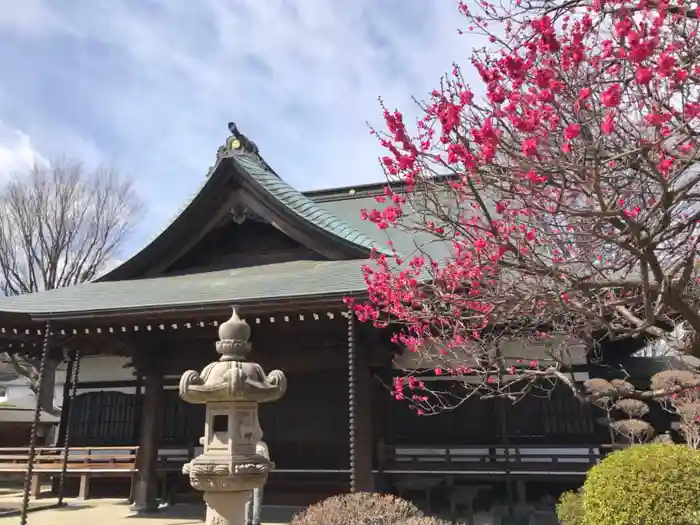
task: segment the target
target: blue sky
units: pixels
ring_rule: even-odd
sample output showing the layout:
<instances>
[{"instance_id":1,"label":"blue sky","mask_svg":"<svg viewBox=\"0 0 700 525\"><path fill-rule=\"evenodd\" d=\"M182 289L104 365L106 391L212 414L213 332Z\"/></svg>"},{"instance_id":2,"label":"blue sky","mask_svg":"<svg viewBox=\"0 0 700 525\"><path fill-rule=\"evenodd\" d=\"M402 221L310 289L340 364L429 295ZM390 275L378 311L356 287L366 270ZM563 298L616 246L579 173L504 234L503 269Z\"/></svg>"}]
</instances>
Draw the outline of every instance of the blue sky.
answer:
<instances>
[{"instance_id":1,"label":"blue sky","mask_svg":"<svg viewBox=\"0 0 700 525\"><path fill-rule=\"evenodd\" d=\"M412 110L411 94L420 98L433 88L454 59L465 63L470 51L468 39L457 36L457 27L464 27L453 0L20 0L0 12L0 177L31 164L35 159L68 156L92 165L108 164L135 178L150 214L129 242L128 253L137 249L166 224L201 183L227 133L226 123L231 119L257 143L266 159L289 183L301 190L363 183L382 179L376 158L380 152L365 123L382 124L377 97L382 96L390 107Z\"/></svg>"}]
</instances>

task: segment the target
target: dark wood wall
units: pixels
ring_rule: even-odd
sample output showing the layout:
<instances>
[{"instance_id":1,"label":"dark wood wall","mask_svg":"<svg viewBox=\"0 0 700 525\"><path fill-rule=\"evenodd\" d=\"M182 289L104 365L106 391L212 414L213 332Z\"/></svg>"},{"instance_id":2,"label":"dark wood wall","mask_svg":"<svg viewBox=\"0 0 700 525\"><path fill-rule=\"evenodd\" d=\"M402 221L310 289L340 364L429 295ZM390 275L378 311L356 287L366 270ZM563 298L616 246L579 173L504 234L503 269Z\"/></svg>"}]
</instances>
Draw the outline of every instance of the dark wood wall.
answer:
<instances>
[{"instance_id":1,"label":"dark wood wall","mask_svg":"<svg viewBox=\"0 0 700 525\"><path fill-rule=\"evenodd\" d=\"M345 469L348 464L348 402L347 373L341 370L320 371L288 374L289 387L286 395L278 402L260 405L260 421L271 453L277 460L277 467L283 469ZM77 395L71 409L71 445L76 446L105 446L134 445L137 433L137 395L111 391L93 391ZM203 434L205 409L203 405L194 405L182 402L176 390L166 390L164 411L151 417L162 417L161 446L182 447L197 447Z\"/></svg>"},{"instance_id":2,"label":"dark wood wall","mask_svg":"<svg viewBox=\"0 0 700 525\"><path fill-rule=\"evenodd\" d=\"M349 460L349 433L347 373L341 370L330 370L293 375L289 377L288 392L280 401L260 406L260 419L265 439L279 469L347 469Z\"/></svg>"},{"instance_id":3,"label":"dark wood wall","mask_svg":"<svg viewBox=\"0 0 700 525\"><path fill-rule=\"evenodd\" d=\"M220 268L235 268L300 260L321 259L319 254L305 247L269 224L248 219L241 225L236 224L232 219L228 218L224 222L210 232L191 250L172 265L166 273L188 273L203 268L211 269Z\"/></svg>"},{"instance_id":4,"label":"dark wood wall","mask_svg":"<svg viewBox=\"0 0 700 525\"><path fill-rule=\"evenodd\" d=\"M603 427L597 427L594 420L595 413L592 407L576 399L567 387L559 385L550 396L543 395L539 396L531 395L514 404L506 404L507 411L506 420L510 443L516 444L541 443L560 444L564 443L579 444L594 444L598 442L604 431Z\"/></svg>"},{"instance_id":5,"label":"dark wood wall","mask_svg":"<svg viewBox=\"0 0 700 525\"><path fill-rule=\"evenodd\" d=\"M261 406L260 417L266 440L272 450L294 451L283 455L300 465L315 461L347 467L348 421L347 321L339 314L307 313L303 320L291 313L249 319L252 333L253 352L251 358L260 363L266 371L282 369L288 377L288 392L279 402ZM74 445L132 445L137 440L139 419L137 395L110 391L95 391L99 387L136 386L136 381L105 385L91 384L87 376L79 387L92 390L78 395L71 410L71 440ZM140 352L150 353L164 375L176 376L188 369L200 370L219 357L215 350L214 329L197 337L193 331L163 335L161 339L143 339ZM175 379L168 379L166 383L164 410L151 416L162 418L162 446L197 446L204 429L204 407L185 403L179 399ZM330 459L335 449L342 450L342 459Z\"/></svg>"},{"instance_id":6,"label":"dark wood wall","mask_svg":"<svg viewBox=\"0 0 700 525\"><path fill-rule=\"evenodd\" d=\"M386 443L396 445L492 445L504 442L504 431L508 442L514 445L539 444L593 444L599 441L601 429L596 428L592 409L576 400L566 388L558 388L548 397L529 396L514 404L495 399L469 399L454 409L427 416L417 416L407 403L389 398L389 416ZM499 417L499 410L505 411L504 417Z\"/></svg>"},{"instance_id":7,"label":"dark wood wall","mask_svg":"<svg viewBox=\"0 0 700 525\"><path fill-rule=\"evenodd\" d=\"M288 378L288 392L280 401L260 406L260 421L266 440L281 469L344 469L348 467L349 432L348 403L347 322L341 315L329 316L321 312L316 319L310 313L303 322L294 316L276 316L273 323L269 317L260 323L251 320L253 351L252 357L268 371L277 368L284 370ZM384 386L392 384L393 373L388 364L380 366L375 362L370 364L374 381L371 385L372 444L377 458L377 444L380 440L387 445L497 445L506 441L512 444L593 444L600 441L601 429L596 427L591 410L577 401L565 387L556 389L550 397L528 397L515 404L493 400L468 400L455 409L433 416L419 416L403 401L395 401ZM94 391L79 395L71 411L71 442L75 445L134 445L138 440L139 413L137 396L116 392ZM177 391L171 388L165 391L164 411L143 417L162 417L161 446L197 446L204 428L204 407L185 403L179 399ZM214 349L214 339L188 337L144 346L162 353L156 360L165 365L164 374L179 374L188 369L199 370L218 357ZM358 340L358 352L366 356L380 354L364 333Z\"/></svg>"},{"instance_id":8,"label":"dark wood wall","mask_svg":"<svg viewBox=\"0 0 700 525\"><path fill-rule=\"evenodd\" d=\"M347 375L344 370L324 370L289 374L289 391L280 401L260 406L260 419L266 441L280 469L344 469L348 463L348 398ZM406 402L393 400L382 388L373 388L372 407L385 406L386 416L381 414L375 421L374 436L382 435L386 444L394 445L495 445L503 442L502 421L498 416L498 400L468 400L456 409L431 416L417 416ZM515 404L501 403L505 413L507 439L512 445L543 444L593 444L599 441L601 429L596 428L591 410L579 402L565 389L556 389L550 398L528 397ZM78 395L71 410L71 441L74 446L102 446L134 445L137 426L136 395L105 391L94 391ZM161 446L196 447L204 428L204 406L187 404L181 401L176 390L166 390L163 414L152 415L163 419Z\"/></svg>"}]
</instances>

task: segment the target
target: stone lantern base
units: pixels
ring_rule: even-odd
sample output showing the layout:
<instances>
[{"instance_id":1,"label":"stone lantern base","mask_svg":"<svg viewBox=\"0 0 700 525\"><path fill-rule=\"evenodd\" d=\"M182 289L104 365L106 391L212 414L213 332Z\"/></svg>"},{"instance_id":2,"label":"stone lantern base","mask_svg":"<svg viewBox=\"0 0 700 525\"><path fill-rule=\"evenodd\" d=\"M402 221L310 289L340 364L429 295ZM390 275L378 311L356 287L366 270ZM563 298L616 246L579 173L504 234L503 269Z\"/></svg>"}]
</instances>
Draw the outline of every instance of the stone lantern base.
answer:
<instances>
[{"instance_id":1,"label":"stone lantern base","mask_svg":"<svg viewBox=\"0 0 700 525\"><path fill-rule=\"evenodd\" d=\"M246 504L251 494L251 491L235 491L231 492L204 492L204 500L207 506L205 521L206 525L245 525L245 510Z\"/></svg>"},{"instance_id":2,"label":"stone lantern base","mask_svg":"<svg viewBox=\"0 0 700 525\"><path fill-rule=\"evenodd\" d=\"M254 455L236 458L233 465L227 465L218 458L207 457L205 453L184 466L183 473L189 475L191 485L196 489L202 491L207 508L205 523L209 525L244 525L246 504L252 494L252 490L265 484L268 473L275 465L262 456Z\"/></svg>"}]
</instances>

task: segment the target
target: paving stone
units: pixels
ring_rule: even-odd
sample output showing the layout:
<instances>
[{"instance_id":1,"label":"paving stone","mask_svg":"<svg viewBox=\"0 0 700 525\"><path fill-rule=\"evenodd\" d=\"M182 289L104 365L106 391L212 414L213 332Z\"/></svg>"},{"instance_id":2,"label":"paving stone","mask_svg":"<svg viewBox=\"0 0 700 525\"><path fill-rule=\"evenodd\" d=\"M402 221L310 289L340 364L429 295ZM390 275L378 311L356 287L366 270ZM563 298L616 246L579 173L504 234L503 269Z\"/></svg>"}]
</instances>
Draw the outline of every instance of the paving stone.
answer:
<instances>
[{"instance_id":1,"label":"paving stone","mask_svg":"<svg viewBox=\"0 0 700 525\"><path fill-rule=\"evenodd\" d=\"M204 513L203 505L176 505L162 508L152 516L135 516L126 503L122 500L91 500L83 502L69 499L65 508L53 508L31 512L28 517L27 525L75 525L79 523L102 525L191 525L203 523ZM292 512L282 508L269 507L263 509L263 518L274 521L265 521L263 525L286 525ZM19 520L17 515L0 517L0 525L16 525ZM19 508L18 502L5 497L0 503L1 507ZM56 501L48 498L39 500L42 505L50 505Z\"/></svg>"}]
</instances>

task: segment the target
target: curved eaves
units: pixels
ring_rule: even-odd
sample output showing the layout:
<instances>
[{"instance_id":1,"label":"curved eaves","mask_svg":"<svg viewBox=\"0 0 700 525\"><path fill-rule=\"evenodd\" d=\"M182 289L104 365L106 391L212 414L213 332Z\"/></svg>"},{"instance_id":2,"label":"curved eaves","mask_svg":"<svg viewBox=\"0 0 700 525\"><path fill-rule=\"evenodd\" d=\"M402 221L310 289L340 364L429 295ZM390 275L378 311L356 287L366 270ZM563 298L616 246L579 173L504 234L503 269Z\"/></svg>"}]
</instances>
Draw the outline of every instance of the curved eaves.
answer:
<instances>
[{"instance_id":1,"label":"curved eaves","mask_svg":"<svg viewBox=\"0 0 700 525\"><path fill-rule=\"evenodd\" d=\"M218 159L209 175L175 216L150 242L134 255L115 268L95 280L96 282L115 281L141 277L146 274L153 265L170 250L175 248L181 242L182 236L201 228L212 211L213 203L221 199L221 192L228 181L229 174L227 169L219 169L223 159Z\"/></svg>"},{"instance_id":2,"label":"curved eaves","mask_svg":"<svg viewBox=\"0 0 700 525\"><path fill-rule=\"evenodd\" d=\"M292 187L283 180L260 158L250 154L238 154L230 157L238 168L238 172L247 175L258 191L262 191L297 221L299 227L315 231L330 239L340 245L350 249L349 253L358 256L367 256L373 250L392 255L387 249L377 244L376 241L354 227L344 220L331 213L302 193Z\"/></svg>"}]
</instances>

